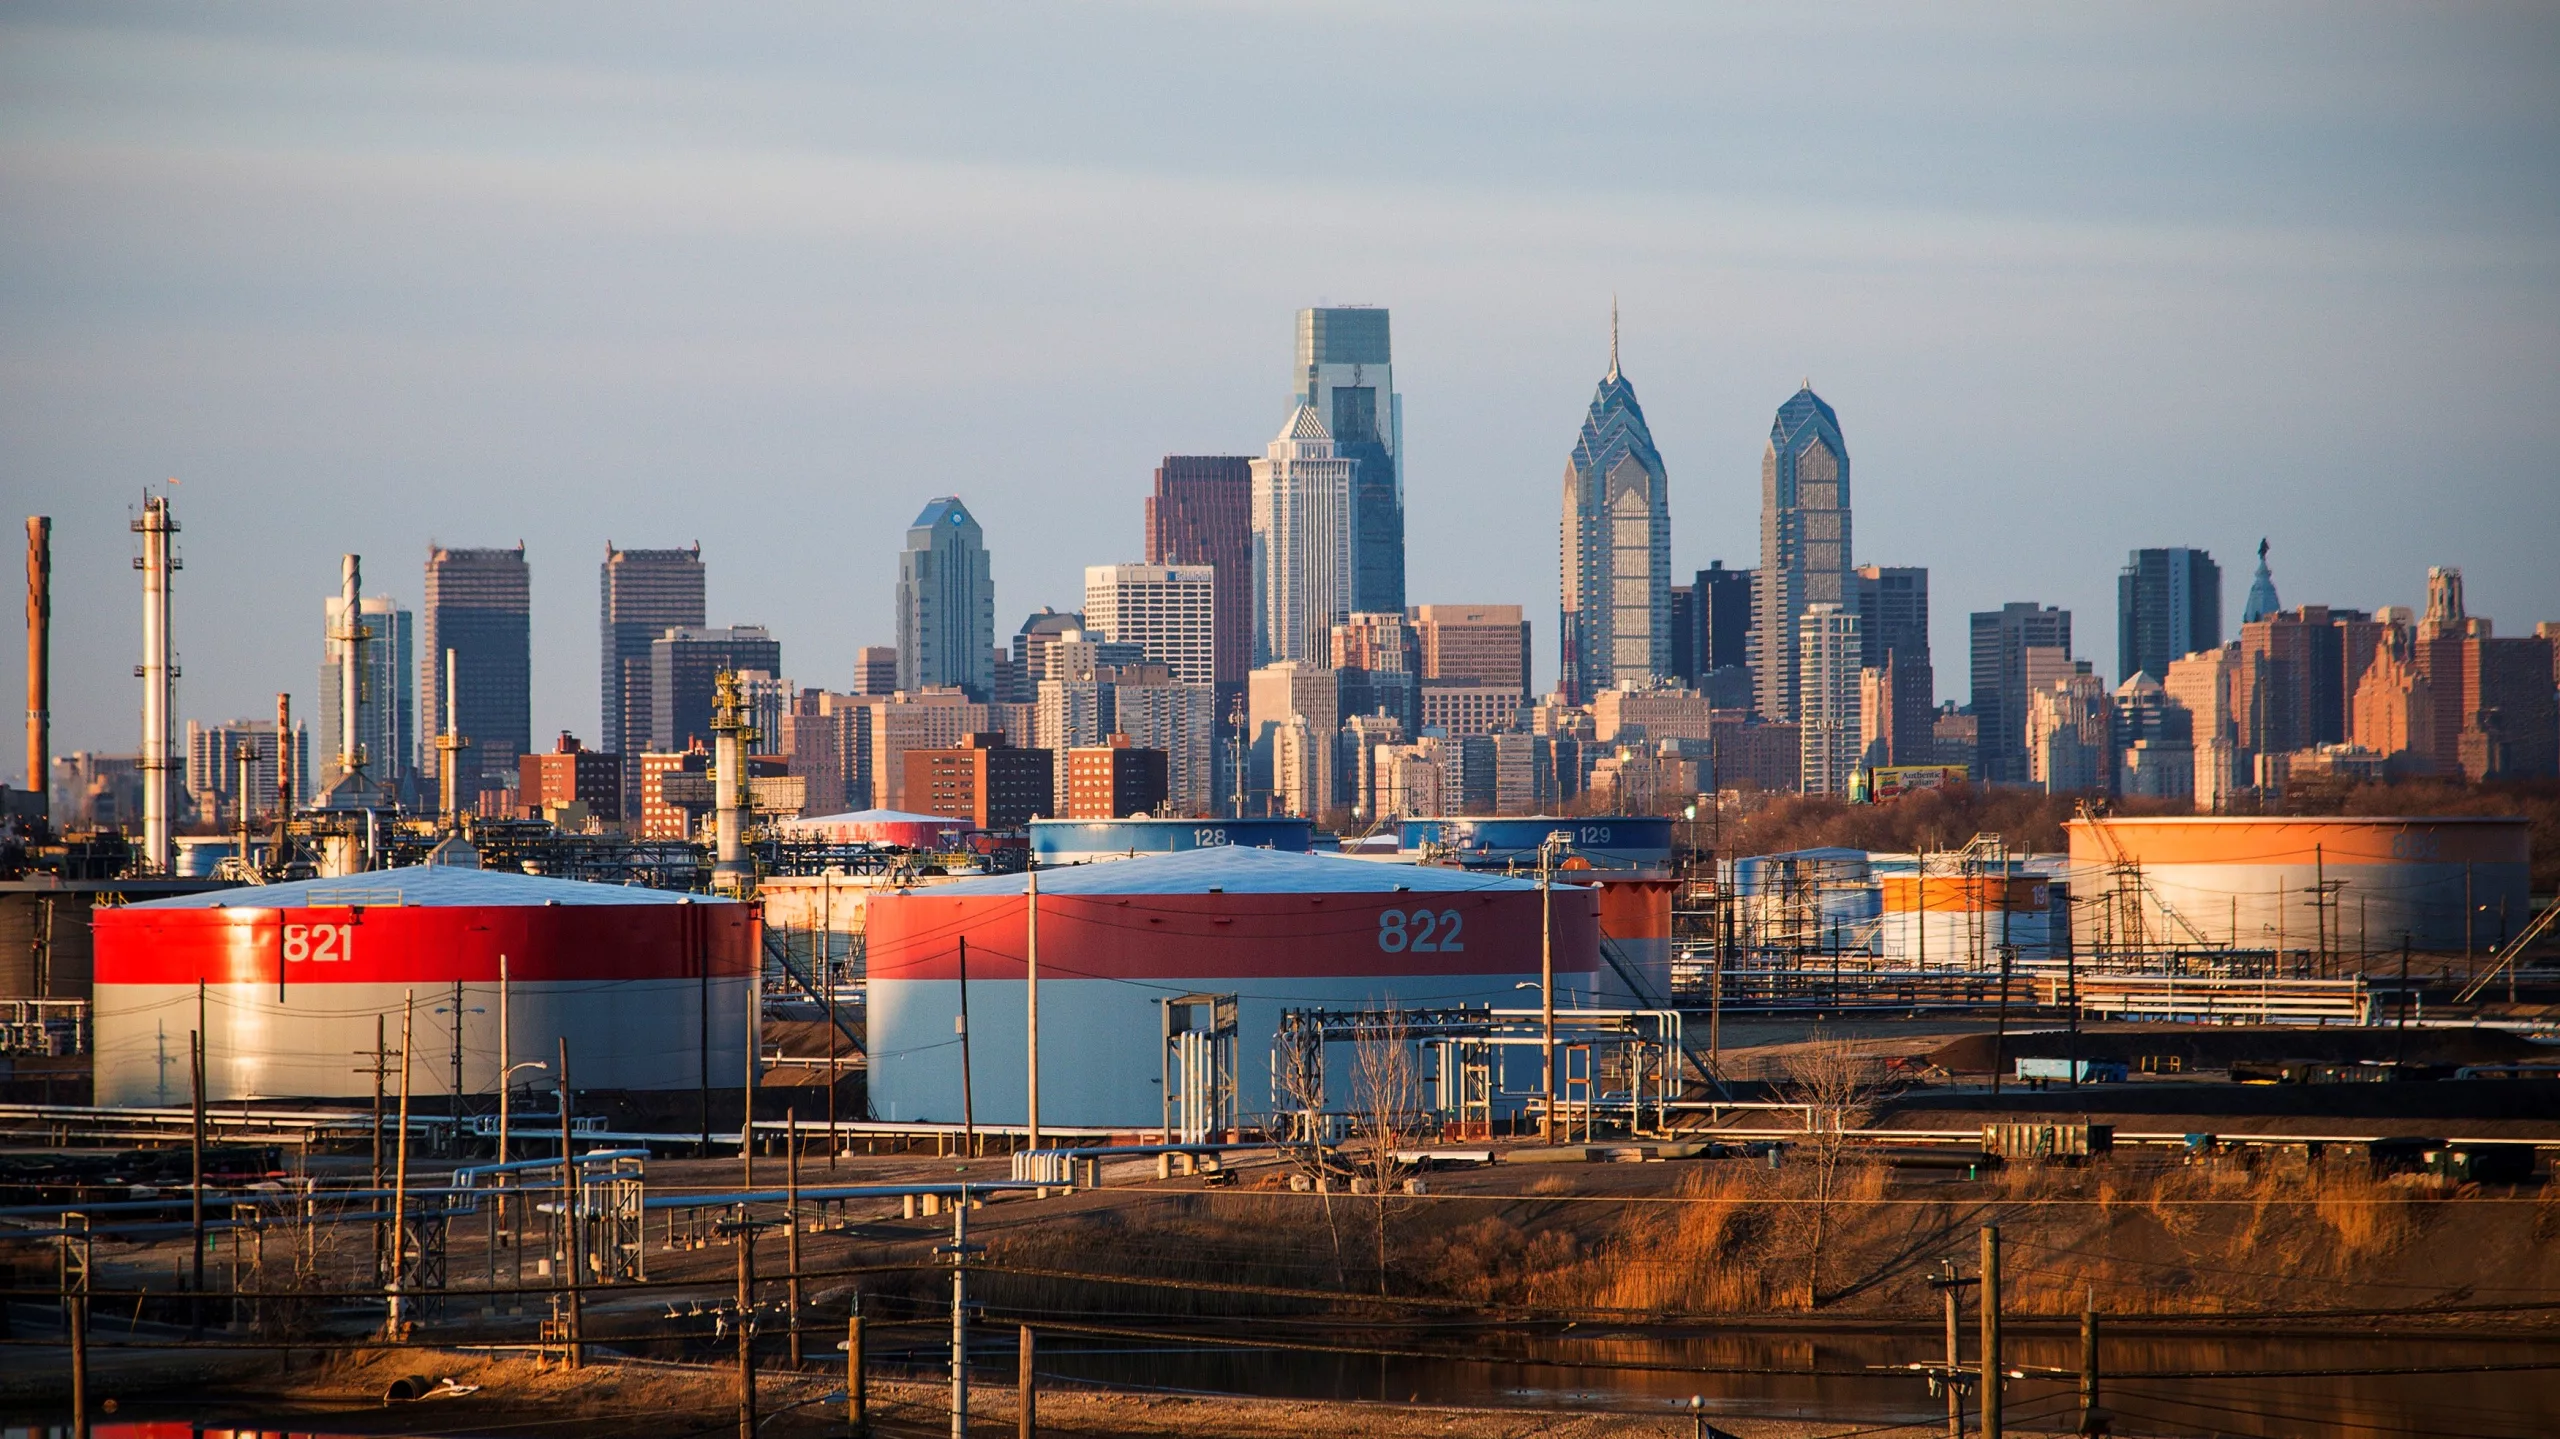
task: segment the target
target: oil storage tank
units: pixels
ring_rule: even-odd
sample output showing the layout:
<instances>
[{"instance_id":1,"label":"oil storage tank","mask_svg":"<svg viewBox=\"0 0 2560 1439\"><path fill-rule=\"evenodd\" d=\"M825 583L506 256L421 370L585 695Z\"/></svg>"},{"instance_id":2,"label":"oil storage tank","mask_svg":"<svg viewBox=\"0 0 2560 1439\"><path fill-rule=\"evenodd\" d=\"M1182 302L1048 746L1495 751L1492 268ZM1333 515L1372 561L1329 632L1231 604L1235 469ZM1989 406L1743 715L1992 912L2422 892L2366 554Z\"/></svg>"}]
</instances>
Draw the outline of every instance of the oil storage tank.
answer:
<instances>
[{"instance_id":1,"label":"oil storage tank","mask_svg":"<svg viewBox=\"0 0 2560 1439\"><path fill-rule=\"evenodd\" d=\"M673 1090L737 1086L743 1072L758 936L751 907L708 897L447 866L423 866L150 901L96 912L94 1031L97 1102L115 1106L187 1102L189 1034L203 1023L209 1100L371 1097L377 1022L396 1056L404 1005L413 1002L410 1085L421 1096L495 1093L504 1013L510 1059L549 1063L565 1036L578 1089Z\"/></svg>"},{"instance_id":2,"label":"oil storage tank","mask_svg":"<svg viewBox=\"0 0 2560 1439\"><path fill-rule=\"evenodd\" d=\"M2394 817L2178 816L2082 819L2068 823L2072 896L2107 906L2120 937L2138 925L2150 943L2171 947L2274 951L2299 964L2323 948L2332 956L2397 950L2405 936L2416 951L2482 953L2529 922L2530 823L2523 817Z\"/></svg>"},{"instance_id":3,"label":"oil storage tank","mask_svg":"<svg viewBox=\"0 0 2560 1439\"><path fill-rule=\"evenodd\" d=\"M1284 1010L1382 1005L1535 1008L1542 934L1541 895L1535 881L1442 867L1393 865L1230 845L1038 872L1042 1123L1151 1129L1159 1123L1165 1001L1187 995L1233 996L1236 1019L1236 1110L1247 1116L1271 1111L1271 1043ZM872 1103L878 1119L955 1121L963 1115L963 1048L955 1039L965 955L973 1116L981 1123L1022 1124L1028 1071L1025 978L1031 907L1025 875L963 880L870 900L867 943ZM1550 892L1558 1004L1589 1000L1599 959L1596 893L1558 883Z\"/></svg>"},{"instance_id":4,"label":"oil storage tank","mask_svg":"<svg viewBox=\"0 0 2560 1439\"><path fill-rule=\"evenodd\" d=\"M1232 846L1260 848L1304 853L1311 848L1313 822L1303 818L1163 818L1135 817L1100 820L1034 819L1028 827L1033 860L1042 866L1082 863Z\"/></svg>"}]
</instances>

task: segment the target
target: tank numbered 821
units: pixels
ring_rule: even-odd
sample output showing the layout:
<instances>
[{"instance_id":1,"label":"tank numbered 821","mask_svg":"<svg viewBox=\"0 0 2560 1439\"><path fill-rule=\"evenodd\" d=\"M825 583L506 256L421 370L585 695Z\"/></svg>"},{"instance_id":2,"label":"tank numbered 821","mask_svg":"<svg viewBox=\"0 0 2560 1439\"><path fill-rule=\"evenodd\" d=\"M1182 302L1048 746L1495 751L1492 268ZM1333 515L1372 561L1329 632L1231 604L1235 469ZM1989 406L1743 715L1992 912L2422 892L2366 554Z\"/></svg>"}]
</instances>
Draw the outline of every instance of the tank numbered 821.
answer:
<instances>
[{"instance_id":1,"label":"tank numbered 821","mask_svg":"<svg viewBox=\"0 0 2560 1439\"><path fill-rule=\"evenodd\" d=\"M282 952L287 963L346 961L352 958L353 924L287 924L282 927Z\"/></svg>"},{"instance_id":2,"label":"tank numbered 821","mask_svg":"<svg viewBox=\"0 0 2560 1439\"><path fill-rule=\"evenodd\" d=\"M1435 912L1426 908L1418 908L1409 912L1393 908L1382 910L1379 915L1378 946L1382 952L1461 952L1464 947L1461 942L1462 916L1455 908Z\"/></svg>"}]
</instances>

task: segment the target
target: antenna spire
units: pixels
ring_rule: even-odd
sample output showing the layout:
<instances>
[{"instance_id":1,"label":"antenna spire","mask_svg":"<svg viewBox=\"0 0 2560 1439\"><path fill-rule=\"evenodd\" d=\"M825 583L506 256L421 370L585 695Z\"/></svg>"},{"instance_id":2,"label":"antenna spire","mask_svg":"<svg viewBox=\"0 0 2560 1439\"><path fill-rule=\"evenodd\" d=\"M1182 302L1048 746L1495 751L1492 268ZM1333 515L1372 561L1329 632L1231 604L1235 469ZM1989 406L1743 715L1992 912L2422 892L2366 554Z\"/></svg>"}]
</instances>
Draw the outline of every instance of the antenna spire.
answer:
<instances>
[{"instance_id":1,"label":"antenna spire","mask_svg":"<svg viewBox=\"0 0 2560 1439\"><path fill-rule=\"evenodd\" d=\"M1613 383L1620 378L1619 349L1619 310L1617 296L1613 291L1611 314L1610 361L1607 379Z\"/></svg>"}]
</instances>

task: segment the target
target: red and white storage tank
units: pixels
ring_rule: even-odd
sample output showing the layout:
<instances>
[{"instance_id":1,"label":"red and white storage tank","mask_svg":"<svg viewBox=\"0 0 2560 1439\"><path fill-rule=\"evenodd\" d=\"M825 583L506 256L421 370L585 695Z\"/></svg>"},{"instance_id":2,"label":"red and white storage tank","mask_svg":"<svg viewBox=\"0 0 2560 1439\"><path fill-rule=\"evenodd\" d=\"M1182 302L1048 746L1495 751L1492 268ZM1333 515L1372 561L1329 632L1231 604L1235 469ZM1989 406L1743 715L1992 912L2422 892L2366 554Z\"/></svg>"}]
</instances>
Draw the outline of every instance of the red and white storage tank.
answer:
<instances>
[{"instance_id":1,"label":"red and white storage tank","mask_svg":"<svg viewBox=\"0 0 2560 1439\"><path fill-rule=\"evenodd\" d=\"M1164 999L1198 992L1238 997L1237 1109L1247 1115L1271 1110L1269 1050L1283 1010L1377 1005L1535 1008L1541 961L1541 896L1534 880L1430 866L1386 865L1333 856L1230 846L1138 857L1038 872L1042 1123L1136 1129L1158 1126ZM873 896L868 905L867 963L872 1106L877 1119L958 1121L963 1111L961 1048L954 1040L965 941L974 1114L981 1123L1022 1124L1026 1106L1027 877L1009 874ZM1599 903L1593 890L1559 884L1552 889L1554 961L1560 1005L1590 1004L1598 965Z\"/></svg>"},{"instance_id":2,"label":"red and white storage tank","mask_svg":"<svg viewBox=\"0 0 2560 1439\"><path fill-rule=\"evenodd\" d=\"M680 1090L741 1084L758 939L752 908L711 897L432 865L164 899L96 912L94 1022L97 1103L112 1105L184 1104L189 1099L188 1038L203 1013L209 1099L370 1097L377 1022L396 1056L404 1007L412 1002L412 1094L451 1095L458 1024L461 1090L493 1095L499 1079L501 1010L507 1015L510 1059L550 1063L565 1036L578 1089Z\"/></svg>"}]
</instances>

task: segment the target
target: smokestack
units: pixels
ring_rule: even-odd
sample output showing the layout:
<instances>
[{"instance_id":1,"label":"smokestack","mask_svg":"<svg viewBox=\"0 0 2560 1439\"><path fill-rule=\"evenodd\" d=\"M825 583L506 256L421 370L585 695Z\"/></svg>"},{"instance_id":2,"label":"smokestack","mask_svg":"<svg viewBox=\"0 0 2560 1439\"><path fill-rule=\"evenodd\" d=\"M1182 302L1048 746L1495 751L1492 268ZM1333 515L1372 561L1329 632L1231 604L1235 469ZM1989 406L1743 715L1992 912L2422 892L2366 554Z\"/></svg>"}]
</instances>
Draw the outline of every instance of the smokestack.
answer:
<instances>
[{"instance_id":1,"label":"smokestack","mask_svg":"<svg viewBox=\"0 0 2560 1439\"><path fill-rule=\"evenodd\" d=\"M144 865L150 873L167 875L172 869L173 746L171 728L176 671L172 663L171 614L171 580L179 564L171 552L172 536L179 531L167 498L145 495L142 516L130 525L143 536L143 553L135 563L144 573L143 662L138 671L144 680L141 770L144 789Z\"/></svg>"},{"instance_id":2,"label":"smokestack","mask_svg":"<svg viewBox=\"0 0 2560 1439\"><path fill-rule=\"evenodd\" d=\"M458 830L460 826L458 765L459 751L470 744L469 739L460 734L458 723L458 655L453 648L445 650L443 666L445 705L441 728L435 743L439 758L439 814L442 824L449 829Z\"/></svg>"},{"instance_id":3,"label":"smokestack","mask_svg":"<svg viewBox=\"0 0 2560 1439\"><path fill-rule=\"evenodd\" d=\"M285 860L289 833L288 826L293 812L295 755L291 724L291 705L289 693L279 692L276 701L276 829L272 862L280 874Z\"/></svg>"},{"instance_id":4,"label":"smokestack","mask_svg":"<svg viewBox=\"0 0 2560 1439\"><path fill-rule=\"evenodd\" d=\"M754 870L745 857L743 827L750 802L746 760L747 746L757 736L748 723L739 675L724 669L715 676L714 712L712 722L715 849L712 883L714 893L744 895L753 892Z\"/></svg>"},{"instance_id":5,"label":"smokestack","mask_svg":"<svg viewBox=\"0 0 2560 1439\"><path fill-rule=\"evenodd\" d=\"M342 556L342 583L339 626L334 637L340 642L340 729L337 766L344 775L361 777L367 766L361 717L364 646L368 633L361 610L361 559L356 554Z\"/></svg>"},{"instance_id":6,"label":"smokestack","mask_svg":"<svg viewBox=\"0 0 2560 1439\"><path fill-rule=\"evenodd\" d=\"M37 815L49 821L49 714L50 518L33 515L26 520L27 544L27 711L26 720L27 786L33 791Z\"/></svg>"}]
</instances>

